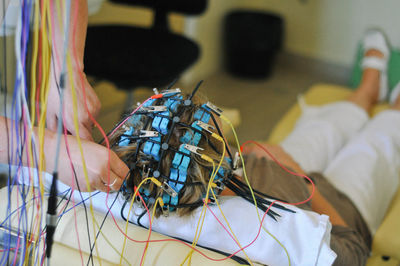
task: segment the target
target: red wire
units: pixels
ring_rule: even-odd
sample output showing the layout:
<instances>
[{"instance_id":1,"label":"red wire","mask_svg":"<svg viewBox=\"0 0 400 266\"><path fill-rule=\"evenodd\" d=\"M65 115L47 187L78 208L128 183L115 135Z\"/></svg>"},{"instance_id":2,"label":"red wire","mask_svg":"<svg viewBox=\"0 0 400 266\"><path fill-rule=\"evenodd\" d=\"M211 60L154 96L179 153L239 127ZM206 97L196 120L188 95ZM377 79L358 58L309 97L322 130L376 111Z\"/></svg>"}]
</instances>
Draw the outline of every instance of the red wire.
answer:
<instances>
[{"instance_id":1,"label":"red wire","mask_svg":"<svg viewBox=\"0 0 400 266\"><path fill-rule=\"evenodd\" d=\"M65 117L63 114L64 133L64 139L66 147L67 155L69 159L71 170L71 193L73 193L75 189L75 185L74 170L73 172L74 167L72 161L72 159L69 148L67 134L68 136L68 133L65 126L66 124ZM74 207L74 218L76 234L77 235L78 247L81 259L82 265L84 265L83 258L83 256L81 248L80 240L78 232L77 224L77 220L76 211Z\"/></svg>"},{"instance_id":2,"label":"red wire","mask_svg":"<svg viewBox=\"0 0 400 266\"><path fill-rule=\"evenodd\" d=\"M244 142L240 147L240 153L242 153L243 149L243 147L250 143L254 144L260 148L269 155L272 159L274 161L283 169L287 172L293 175L307 179L311 184L312 186L312 191L310 195L306 200L295 203L291 203L283 202L278 200L275 202L278 202L284 204L294 205L294 206L303 204L311 200L314 195L315 191L315 185L313 181L306 175L300 174L292 171L288 169L283 165L264 147L259 143L255 141L251 140Z\"/></svg>"},{"instance_id":3,"label":"red wire","mask_svg":"<svg viewBox=\"0 0 400 266\"><path fill-rule=\"evenodd\" d=\"M262 226L262 222L257 235L255 239L249 244L236 252L225 258L221 259L214 259L208 256L199 250L184 242L176 239L151 240L143 241L134 240L124 233L118 225L108 205L108 197L110 189L109 187L107 190L106 202L106 206L112 217L112 218L118 229L126 238L134 242L141 243L159 242L170 241L175 241L183 244L191 248L200 254L209 259L215 261L220 261L225 260L231 257L252 244L258 237L260 233ZM84 83L84 79L82 71L79 71L80 79L83 93L84 103L85 108L91 120L100 131L105 140L108 151L108 181L110 184L110 146L108 138L102 128L94 118L90 112L87 105L87 101ZM288 203L277 201L276 200L272 202L264 214L262 221L264 220L265 216L269 210L275 202L279 202L285 204L297 205L302 204L309 201L313 197L315 188L314 184L310 178L304 175L299 174L292 172L287 169L277 161L274 157L270 155L284 170L297 176L303 177L307 179L311 182L313 188L310 197L304 201L296 203ZM74 30L73 39L73 49L75 62L77 66L79 66L76 52L75 39L76 33L77 13L77 9L76 7L73 22L74 20L73 32ZM110 136L129 119L129 115L122 123L111 132ZM151 99L154 99L163 97L162 93L151 97ZM270 154L267 150L262 147L257 142L251 141L260 147L269 154ZM136 112L145 102L149 100L148 99L132 112L132 114ZM151 218L150 212L145 204L147 213ZM149 230L151 230L151 220L149 217ZM242 146L247 143L249 142L245 142Z\"/></svg>"},{"instance_id":4,"label":"red wire","mask_svg":"<svg viewBox=\"0 0 400 266\"><path fill-rule=\"evenodd\" d=\"M66 128L65 113L64 106L62 111L64 115L62 115L64 130L64 137L66 145L66 149L70 164L71 168L72 169L73 169L72 159L70 155L69 147L67 137L67 133L68 135ZM61 67L57 46L57 42L52 42L53 47L55 64L56 66L54 70L54 75L56 75L56 69L59 69L61 72L62 65ZM78 232L77 222L76 211L74 207L74 220L76 235L77 236L78 248L80 254L82 266L84 264L83 261L83 256L81 248L80 240ZM72 179L71 186L71 194L72 196L75 189L74 174L72 170L71 174ZM51 20L53 25L56 25L56 21L55 16L51 16ZM51 10L55 10L54 9L53 1L50 1L50 6ZM53 32L52 33L54 37L55 35L55 27L52 27ZM65 50L69 47L64 47ZM68 203L67 201L66 204Z\"/></svg>"}]
</instances>

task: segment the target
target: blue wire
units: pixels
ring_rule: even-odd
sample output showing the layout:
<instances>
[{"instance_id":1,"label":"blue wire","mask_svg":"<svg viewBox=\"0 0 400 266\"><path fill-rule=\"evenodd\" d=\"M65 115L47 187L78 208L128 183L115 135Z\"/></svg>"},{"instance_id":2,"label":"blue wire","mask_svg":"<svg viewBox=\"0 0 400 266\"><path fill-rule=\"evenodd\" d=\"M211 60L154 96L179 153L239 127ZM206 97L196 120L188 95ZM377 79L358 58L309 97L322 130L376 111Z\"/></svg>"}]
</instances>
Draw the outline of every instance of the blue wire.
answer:
<instances>
[{"instance_id":1,"label":"blue wire","mask_svg":"<svg viewBox=\"0 0 400 266\"><path fill-rule=\"evenodd\" d=\"M10 219L12 215L20 209L21 209L21 206L19 207L13 211L10 215L6 217L4 221L0 224L0 227L4 227L4 224L6 220ZM58 194L58 196L62 196L62 195L64 196L70 192L71 190L71 188L68 189ZM28 201L33 201L41 196L37 196L33 198ZM45 194L43 195L47 196L50 194Z\"/></svg>"},{"instance_id":2,"label":"blue wire","mask_svg":"<svg viewBox=\"0 0 400 266\"><path fill-rule=\"evenodd\" d=\"M23 8L22 15L21 19L23 20L23 26L21 30L21 43L22 41L21 54L22 73L23 79L23 90L25 90L25 98L28 94L27 87L26 68L25 67L27 49L27 45L29 38L29 31L30 13L30 9L31 5L25 1L23 3ZM25 204L23 204L23 211L20 219L22 223L22 233L24 237L23 239L27 239L26 237L28 233L28 216L26 208L26 202L25 183L22 186L22 193L20 193L22 199ZM26 245L23 245L22 259L24 258L26 253ZM24 133L23 138L25 144L27 138L25 129L23 130ZM21 154L24 148L26 149L30 148L25 146L23 149L21 146ZM19 225L17 230L20 230ZM27 98L24 99L27 101ZM26 120L26 115L25 118ZM19 231L18 234L19 236Z\"/></svg>"},{"instance_id":3,"label":"blue wire","mask_svg":"<svg viewBox=\"0 0 400 266\"><path fill-rule=\"evenodd\" d=\"M23 63L23 70L21 74L24 76L24 81L25 95L27 95L27 88L25 70L25 66L27 50L27 45L29 38L29 26L31 9L32 5L32 0L28 3L24 2L23 6L21 3L21 25L23 22L23 29L21 29L21 34L19 39L15 39L22 42L22 55L20 59ZM18 169L20 168L22 163L21 158L18 154L23 151L17 143L20 143L18 134L19 130L19 123L15 122L19 120L20 114L18 111L21 108L16 108L17 106L20 107L16 102L17 89L21 83L21 79L18 74L20 70L18 68L15 74L19 77L16 76L16 82L14 88L13 98L12 105L12 110L16 110L12 113L14 119L16 136L16 142L17 144L15 158L16 165L18 165ZM25 206L23 203L22 210L22 214L19 221L18 230L18 236L20 233L20 222L23 226L22 231L25 236L27 232L26 227L27 224L20 220L27 220L27 216ZM10 195L12 188L16 181L16 177L17 173L16 171L12 184L10 184L9 180L7 181L9 197L9 201L7 205L7 213L10 214ZM11 161L14 161L13 148L11 146ZM0 264L2 264L5 257L3 253L3 255ZM11 177L11 162L10 161L9 171ZM26 251L24 248L22 257L24 257ZM11 237L9 237L9 245L11 245ZM23 139L26 140L25 130ZM9 254L7 254L7 262L9 258ZM22 193L22 198L24 198L24 193ZM13 146L13 140L11 143Z\"/></svg>"},{"instance_id":4,"label":"blue wire","mask_svg":"<svg viewBox=\"0 0 400 266\"><path fill-rule=\"evenodd\" d=\"M65 214L74 208L82 204L89 199L95 196L99 193L101 192L99 191L98 191L94 193L90 196L85 199L81 200L81 201L70 208L59 215L60 218Z\"/></svg>"}]
</instances>

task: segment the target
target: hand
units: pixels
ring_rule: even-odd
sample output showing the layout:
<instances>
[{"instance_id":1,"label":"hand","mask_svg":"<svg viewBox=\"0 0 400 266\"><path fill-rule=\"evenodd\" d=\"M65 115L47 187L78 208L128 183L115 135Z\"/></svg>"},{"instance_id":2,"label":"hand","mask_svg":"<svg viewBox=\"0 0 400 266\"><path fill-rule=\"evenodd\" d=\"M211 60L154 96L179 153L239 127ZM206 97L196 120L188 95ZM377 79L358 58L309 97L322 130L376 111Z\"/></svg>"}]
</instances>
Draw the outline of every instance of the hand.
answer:
<instances>
[{"instance_id":1,"label":"hand","mask_svg":"<svg viewBox=\"0 0 400 266\"><path fill-rule=\"evenodd\" d=\"M105 147L90 141L82 140L82 147L88 175L88 181L85 177L81 154L76 137L69 135L62 137L61 142L58 169L59 180L72 187L73 186L78 189L76 181L79 183L79 189L82 191L88 191L88 182L90 185L90 190L113 191L119 190L124 180L127 176L129 172L129 168L124 163L113 151L110 151ZM47 171L52 173L54 165L53 159L55 152L56 134L52 133L53 137L49 146L52 150L47 149L46 156L46 161ZM110 152L110 171L108 175L108 158ZM68 156L66 142L68 145L70 157ZM77 180L75 180L74 170L75 171ZM72 163L74 171L70 168Z\"/></svg>"},{"instance_id":2,"label":"hand","mask_svg":"<svg viewBox=\"0 0 400 266\"><path fill-rule=\"evenodd\" d=\"M79 135L82 139L93 140L92 136L93 122L90 118L85 106L85 99L84 94L86 97L86 102L88 110L94 118L96 118L100 110L101 105L99 99L87 80L86 75L80 70L80 67L76 67L74 73L74 82L77 104L77 114ZM47 106L47 128L55 132L57 128L58 119L60 119L59 115L60 97L58 89L59 84L59 75L51 71L50 88ZM68 75L65 75L64 104L64 110L63 114L64 118L64 126L72 135L76 136L77 133L74 122L74 107L72 99L72 88L71 88ZM83 85L82 87L81 77L83 80Z\"/></svg>"},{"instance_id":3,"label":"hand","mask_svg":"<svg viewBox=\"0 0 400 266\"><path fill-rule=\"evenodd\" d=\"M252 144L252 145L249 144L248 146L244 147L243 154L248 154L252 153L252 154L256 155L257 158L260 158L265 157L270 160L273 160L272 156L280 163L285 166L289 167L295 171L296 172L301 174L305 174L304 170L303 170L297 162L287 153L283 149L280 145L269 144L265 143L260 143L261 147ZM263 148L269 152L269 154L265 151L261 148Z\"/></svg>"}]
</instances>

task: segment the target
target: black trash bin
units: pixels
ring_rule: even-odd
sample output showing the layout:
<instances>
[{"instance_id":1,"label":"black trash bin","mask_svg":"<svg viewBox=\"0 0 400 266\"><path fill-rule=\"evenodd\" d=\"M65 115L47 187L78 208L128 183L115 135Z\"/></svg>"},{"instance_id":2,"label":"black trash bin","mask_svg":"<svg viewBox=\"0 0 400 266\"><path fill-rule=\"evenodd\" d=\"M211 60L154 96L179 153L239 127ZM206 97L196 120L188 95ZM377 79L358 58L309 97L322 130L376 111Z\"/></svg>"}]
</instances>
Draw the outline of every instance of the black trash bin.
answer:
<instances>
[{"instance_id":1,"label":"black trash bin","mask_svg":"<svg viewBox=\"0 0 400 266\"><path fill-rule=\"evenodd\" d=\"M225 66L228 72L235 76L249 78L266 78L271 74L276 54L282 46L284 25L283 20L280 16L273 14L264 12L239 10L231 12L226 16L224 24L224 56Z\"/></svg>"}]
</instances>

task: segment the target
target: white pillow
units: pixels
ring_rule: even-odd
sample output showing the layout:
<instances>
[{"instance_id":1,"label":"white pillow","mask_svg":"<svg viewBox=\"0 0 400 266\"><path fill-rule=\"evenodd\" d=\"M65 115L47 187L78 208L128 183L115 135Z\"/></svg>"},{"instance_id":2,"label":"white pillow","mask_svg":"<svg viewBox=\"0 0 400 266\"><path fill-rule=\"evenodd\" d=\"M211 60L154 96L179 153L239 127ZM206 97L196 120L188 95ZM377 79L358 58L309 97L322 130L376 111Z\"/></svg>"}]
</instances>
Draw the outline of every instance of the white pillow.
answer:
<instances>
[{"instance_id":1,"label":"white pillow","mask_svg":"<svg viewBox=\"0 0 400 266\"><path fill-rule=\"evenodd\" d=\"M331 224L328 216L306 211L290 205L284 206L295 211L294 213L271 208L281 215L277 222L266 215L262 225L284 245L289 254L291 265L332 265L337 255L330 249L330 240ZM272 237L262 229L260 231L260 225L254 205L239 197L219 197L220 206L232 229L242 247L252 243L245 251L251 260L268 265L288 265L288 257L281 245ZM191 215L180 217L172 211L168 217L162 216L154 220L152 227L154 231L173 237L180 238L192 243L201 211L198 207ZM211 212L207 211L203 228L198 244L202 246L219 250L231 254L236 252L240 249L236 243L215 219ZM105 214L118 193L109 194L107 206L106 201L107 194L102 192L94 192L92 196L92 202L95 210ZM120 195L110 210L116 218L122 219L120 214L124 199ZM129 220L137 224L137 219L142 210L135 204ZM210 205L210 209L223 224L227 227L219 210L216 205ZM45 174L45 188L50 188L51 175ZM58 181L58 189L61 193L69 188L64 184ZM149 222L147 213L140 221L142 225L148 226ZM79 193L74 193L74 198L76 202L82 201ZM129 203L124 209L124 216L128 217ZM82 193L83 198L88 198L90 193ZM245 258L243 253L239 251L238 256ZM260 218L262 218L263 212L259 210ZM27 185L29 181L25 179ZM257 238L259 229L260 233Z\"/></svg>"}]
</instances>

